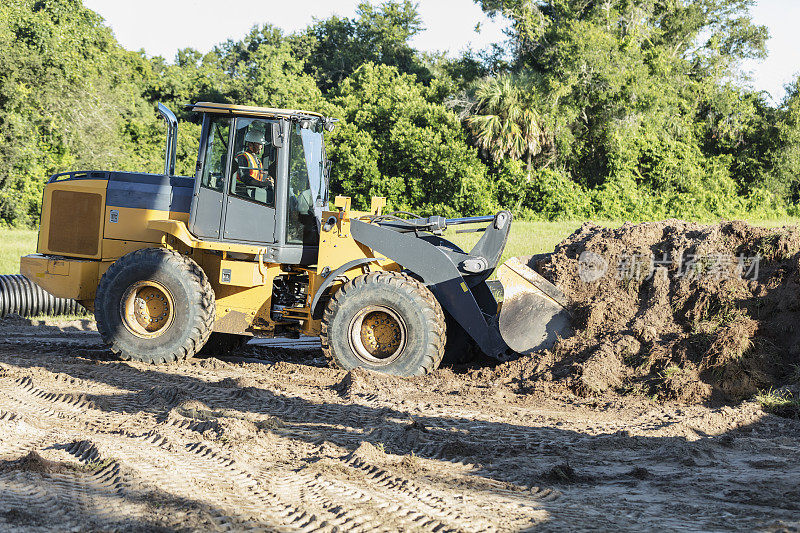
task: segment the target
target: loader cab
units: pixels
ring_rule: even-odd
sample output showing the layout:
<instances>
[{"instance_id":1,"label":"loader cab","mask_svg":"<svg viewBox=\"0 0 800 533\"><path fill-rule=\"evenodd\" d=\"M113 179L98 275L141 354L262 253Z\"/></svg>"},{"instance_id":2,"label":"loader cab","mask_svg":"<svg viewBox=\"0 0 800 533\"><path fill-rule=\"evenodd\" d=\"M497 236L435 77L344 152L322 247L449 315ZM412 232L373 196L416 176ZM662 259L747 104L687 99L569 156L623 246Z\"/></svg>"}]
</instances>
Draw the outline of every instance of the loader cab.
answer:
<instances>
[{"instance_id":1,"label":"loader cab","mask_svg":"<svg viewBox=\"0 0 800 533\"><path fill-rule=\"evenodd\" d=\"M265 260L276 263L308 265L316 263L322 210L327 205L328 191L323 132L331 123L317 113L206 103L197 103L190 109L203 114L202 129L189 223L189 230L199 238L214 241L253 244L265 247Z\"/></svg>"}]
</instances>

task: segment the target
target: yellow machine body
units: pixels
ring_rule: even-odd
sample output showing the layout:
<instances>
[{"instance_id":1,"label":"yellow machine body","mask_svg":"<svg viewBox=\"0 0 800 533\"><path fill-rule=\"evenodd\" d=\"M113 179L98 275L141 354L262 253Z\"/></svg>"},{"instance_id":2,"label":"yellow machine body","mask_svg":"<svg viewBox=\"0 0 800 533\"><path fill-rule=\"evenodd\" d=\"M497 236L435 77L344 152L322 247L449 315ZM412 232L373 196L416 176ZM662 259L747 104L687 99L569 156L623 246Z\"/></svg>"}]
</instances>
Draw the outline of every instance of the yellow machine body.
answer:
<instances>
[{"instance_id":1,"label":"yellow machine body","mask_svg":"<svg viewBox=\"0 0 800 533\"><path fill-rule=\"evenodd\" d=\"M353 260L371 258L379 260L341 272L332 288L368 270L397 270L399 266L355 241L349 233L349 219L369 213L350 212L350 198L338 197L335 204L340 210L323 213L323 219L336 218L337 224L320 239L317 265L311 267L289 266L266 261L266 248L253 245L202 240L192 235L187 228L188 212L106 205L106 196L109 180L88 179L52 180L45 187L37 253L21 257L21 273L55 296L78 300L85 308L93 309L96 290L101 278L115 260L135 250L153 247L173 249L190 256L203 268L215 292L217 314L214 329L219 332L271 336L280 325L295 325L303 335L319 334L320 321L313 319L310 304L325 279L324 272L331 272ZM307 306L282 309L279 317L272 313L273 280L284 275L307 276ZM379 213L386 200L375 198L372 214Z\"/></svg>"}]
</instances>

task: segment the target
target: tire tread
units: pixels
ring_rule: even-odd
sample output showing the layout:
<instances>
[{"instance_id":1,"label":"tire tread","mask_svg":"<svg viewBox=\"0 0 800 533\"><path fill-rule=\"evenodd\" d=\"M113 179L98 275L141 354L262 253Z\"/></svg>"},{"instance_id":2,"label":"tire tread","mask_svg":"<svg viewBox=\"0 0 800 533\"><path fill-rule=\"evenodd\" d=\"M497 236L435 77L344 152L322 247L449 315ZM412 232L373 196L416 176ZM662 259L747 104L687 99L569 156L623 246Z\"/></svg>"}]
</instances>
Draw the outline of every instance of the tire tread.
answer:
<instances>
[{"instance_id":1,"label":"tire tread","mask_svg":"<svg viewBox=\"0 0 800 533\"><path fill-rule=\"evenodd\" d=\"M415 300L420 302L422 311L427 317L427 323L431 325L430 340L425 351L425 361L421 366L421 374L427 374L433 372L443 360L446 341L446 333L445 316L441 306L433 294L424 284L405 273L394 271L377 271L356 277L343 284L330 298L322 317L320 338L324 355L338 367L343 368L337 360L333 351L330 340L331 331L329 326L342 303L348 296L348 292L362 288L368 285L388 285L407 294Z\"/></svg>"},{"instance_id":2,"label":"tire tread","mask_svg":"<svg viewBox=\"0 0 800 533\"><path fill-rule=\"evenodd\" d=\"M191 258L176 251L163 248L144 248L127 254L113 263L102 277L97 289L95 299L95 313L98 331L112 352L123 360L134 360L153 363L166 363L184 360L195 355L207 341L211 333L216 315L215 295L208 278L200 266ZM101 317L103 313L98 311L104 309L106 296L109 291L116 276L126 269L141 263L155 260L163 262L179 272L179 275L188 279L199 289L198 312L194 317L195 323L181 345L171 353L157 357L130 352L117 346L113 338L113 333Z\"/></svg>"}]
</instances>

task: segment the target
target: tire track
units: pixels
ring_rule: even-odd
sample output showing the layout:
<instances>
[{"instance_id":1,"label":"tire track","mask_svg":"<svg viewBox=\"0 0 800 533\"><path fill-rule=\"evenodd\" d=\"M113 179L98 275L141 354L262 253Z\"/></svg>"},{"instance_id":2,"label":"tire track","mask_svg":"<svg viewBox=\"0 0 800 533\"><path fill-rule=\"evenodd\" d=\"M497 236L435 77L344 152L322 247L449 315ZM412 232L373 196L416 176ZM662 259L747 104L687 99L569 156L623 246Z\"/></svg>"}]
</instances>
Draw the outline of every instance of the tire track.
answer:
<instances>
[{"instance_id":1,"label":"tire track","mask_svg":"<svg viewBox=\"0 0 800 533\"><path fill-rule=\"evenodd\" d=\"M584 400L520 396L444 371L425 379L397 382L367 379L343 390L342 372L291 363L273 364L282 354L266 354L269 365L252 358L223 362L212 359L181 366L157 367L108 361L100 352L64 342L13 349L0 341L0 495L0 529L19 526L23 520L64 514L60 527L109 530L175 528L198 530L416 530L420 531L562 529L790 529L796 526L798 423L770 416L747 404L717 409L652 404L636 398ZM8 466L33 450L46 459L70 465L67 471L35 472Z\"/></svg>"},{"instance_id":2,"label":"tire track","mask_svg":"<svg viewBox=\"0 0 800 533\"><path fill-rule=\"evenodd\" d=\"M164 507L154 523L152 516L153 490L138 491L128 475L122 473L123 466L118 461L104 460L93 443L84 440L57 447L73 457L77 466L69 465L76 471L60 472L13 471L0 474L0 483L5 489L0 495L0 508L32 510L49 520L58 517L58 529L116 529L109 526L118 525L125 529L151 529L156 526L167 527L178 527L185 522L187 515L195 516L193 522L200 523L207 521L198 510L191 509L187 512L186 501L180 500ZM56 525L50 522L49 527Z\"/></svg>"},{"instance_id":3,"label":"tire track","mask_svg":"<svg viewBox=\"0 0 800 533\"><path fill-rule=\"evenodd\" d=\"M246 514L271 527L282 525L296 527L300 529L317 529L318 519L299 508L285 504L274 504L282 500L278 493L265 490L250 472L240 468L234 460L208 445L200 443L189 444L183 448L194 456L188 457L176 452L176 447L165 437L155 432L139 436L132 436L128 430L121 439L117 434L115 441L126 441L121 447L118 443L114 446L114 455L126 463L134 462L133 457L163 457L167 454L172 465L169 471L151 464L138 462L133 468L145 474L141 478L167 489L173 494L188 496L187 486L190 479L199 480L210 484L219 480L231 481L236 486L232 489L216 483L214 493L205 495L210 498L214 495L234 500L236 509L244 510ZM63 412L22 399L21 403L29 405L33 412L52 418L74 420L95 410L94 405L83 396L48 392L35 385L31 379L26 377L15 381L19 390L41 403L58 404ZM328 516L327 523L334 525L359 522L355 516L343 509ZM80 446L71 451L80 452L79 459L96 459L99 454L94 446L84 448ZM107 424L83 420L84 425L101 432L107 429ZM157 447L158 451L136 449L143 444ZM254 500L260 503L255 506Z\"/></svg>"},{"instance_id":4,"label":"tire track","mask_svg":"<svg viewBox=\"0 0 800 533\"><path fill-rule=\"evenodd\" d=\"M125 522L131 516L147 516L147 504L127 498L113 482L113 473L117 465L112 465L92 474L75 472L63 473L41 473L14 471L0 474L0 484L4 485L0 498L0 506L9 509L18 508L40 512L42 517L59 518L59 528L80 527L85 528L87 522L107 528L111 524Z\"/></svg>"},{"instance_id":5,"label":"tire track","mask_svg":"<svg viewBox=\"0 0 800 533\"><path fill-rule=\"evenodd\" d=\"M417 528L422 524L429 524L422 529L441 530L470 530L481 524L478 529L493 530L492 524L481 515L467 514L462 510L455 510L453 498L432 488L424 488L410 479L389 472L351 454L342 461L336 460L336 467L359 474L351 477L357 480L357 484L339 479L327 479L315 478L317 485L315 493L320 498L319 488L338 496L349 495L359 501L371 500L386 512L390 513L396 523L407 523ZM496 508L497 505L512 504L517 506L522 502L533 510L538 510L534 505L539 501L555 501L560 494L556 491L536 488L529 493L523 494L508 491L509 498L493 497L486 498L487 507ZM282 480L284 484L290 484L297 478L309 479L313 475L306 472L300 472ZM311 481L304 487L289 486L285 489L297 492L310 488ZM287 440L292 438L294 432L290 431L275 432ZM524 521L530 518L529 513L521 511L519 518ZM320 456L324 454L324 450L318 447Z\"/></svg>"},{"instance_id":6,"label":"tire track","mask_svg":"<svg viewBox=\"0 0 800 533\"><path fill-rule=\"evenodd\" d=\"M345 530L372 531L391 531L404 528L412 528L428 531L454 531L463 530L466 524L460 523L461 527L455 528L410 506L397 503L390 496L372 491L368 492L350 484L333 479L325 479L321 474L302 471L278 477L275 482L281 494L293 494L300 499L313 501L336 516L336 520L331 524ZM343 502L347 502L348 506L356 511L344 509Z\"/></svg>"},{"instance_id":7,"label":"tire track","mask_svg":"<svg viewBox=\"0 0 800 533\"><path fill-rule=\"evenodd\" d=\"M226 479L228 472L206 463L199 467L196 455L189 457L175 452L175 447L168 444L168 439L154 432L138 435L128 430L109 430L109 424L81 418L97 411L85 398L64 394L50 393L36 386L29 377L16 380L17 391L30 397L24 398L10 396L7 387L2 390L3 395L17 402L24 408L28 409L31 417L42 416L59 421L67 420L97 433L94 438L103 440L103 433L116 433L110 439L106 437L108 447L116 458L136 471L142 471L145 475L140 477L140 483L168 489L171 494L190 499L193 495L193 480L201 480L210 485L215 489L202 494L207 501L213 501L215 497L232 498L235 502L234 508L249 507L257 517L258 512L251 507L249 500L236 491L226 491L215 482ZM143 462L142 458L155 458L161 463L168 457L176 466L167 473L161 465ZM272 528L281 525L279 521L267 520L262 516L260 522ZM217 516L217 524L238 519L229 516ZM40 403L55 404L51 407Z\"/></svg>"},{"instance_id":8,"label":"tire track","mask_svg":"<svg viewBox=\"0 0 800 533\"><path fill-rule=\"evenodd\" d=\"M182 444L173 441L156 431L138 432L120 426L127 416L101 411L88 395L47 391L26 375L17 379L2 392L28 408L31 415L69 422L100 434L93 438L103 439L113 434L104 445L114 459L134 471L139 482L155 485L179 497L202 496L209 499L222 499L230 503L225 509L233 509L267 527L289 526L307 530L339 528L372 530L383 521L389 520L404 527L435 531L468 529L478 523L490 529L491 523L453 512L445 498L421 491L416 485L361 463L351 463L350 468L364 472L371 487L369 492L340 481L299 474L291 470L273 474L271 483L264 483L252 468L232 458L227 452L205 443L193 442ZM262 411L274 416L278 414L297 420L301 417L296 398L273 396L272 405ZM98 460L101 456L95 444L81 443L70 449L83 462ZM192 433L210 422L182 422L166 414L164 418L168 426ZM229 395L251 398L252 393L241 394L226 388L227 394L212 386L198 386L193 389L195 393L213 392L216 399ZM151 390L137 396L139 401L127 400L126 405L140 407L164 398ZM315 411L312 404L312 420L338 413L339 409L324 406ZM232 512L214 516L216 525L240 522ZM315 515L284 501L287 495L314 510ZM199 482L214 488L194 495L192 488ZM327 438L331 437L326 427L316 426L317 433ZM142 457L157 457L160 464L140 461ZM290 428L279 433L295 433L303 428ZM117 491L121 481L116 479Z\"/></svg>"}]
</instances>

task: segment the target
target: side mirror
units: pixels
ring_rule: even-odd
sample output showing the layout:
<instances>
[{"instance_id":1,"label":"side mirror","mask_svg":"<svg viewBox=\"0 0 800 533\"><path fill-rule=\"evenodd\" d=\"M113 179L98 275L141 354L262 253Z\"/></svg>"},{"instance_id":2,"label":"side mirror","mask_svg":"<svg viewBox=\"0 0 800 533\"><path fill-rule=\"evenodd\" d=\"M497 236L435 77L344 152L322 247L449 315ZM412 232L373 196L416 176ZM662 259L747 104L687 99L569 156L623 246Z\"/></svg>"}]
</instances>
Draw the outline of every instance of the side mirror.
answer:
<instances>
[{"instance_id":1,"label":"side mirror","mask_svg":"<svg viewBox=\"0 0 800 533\"><path fill-rule=\"evenodd\" d=\"M283 140L281 123L277 122L272 122L272 140L273 146L279 148L283 146Z\"/></svg>"}]
</instances>

